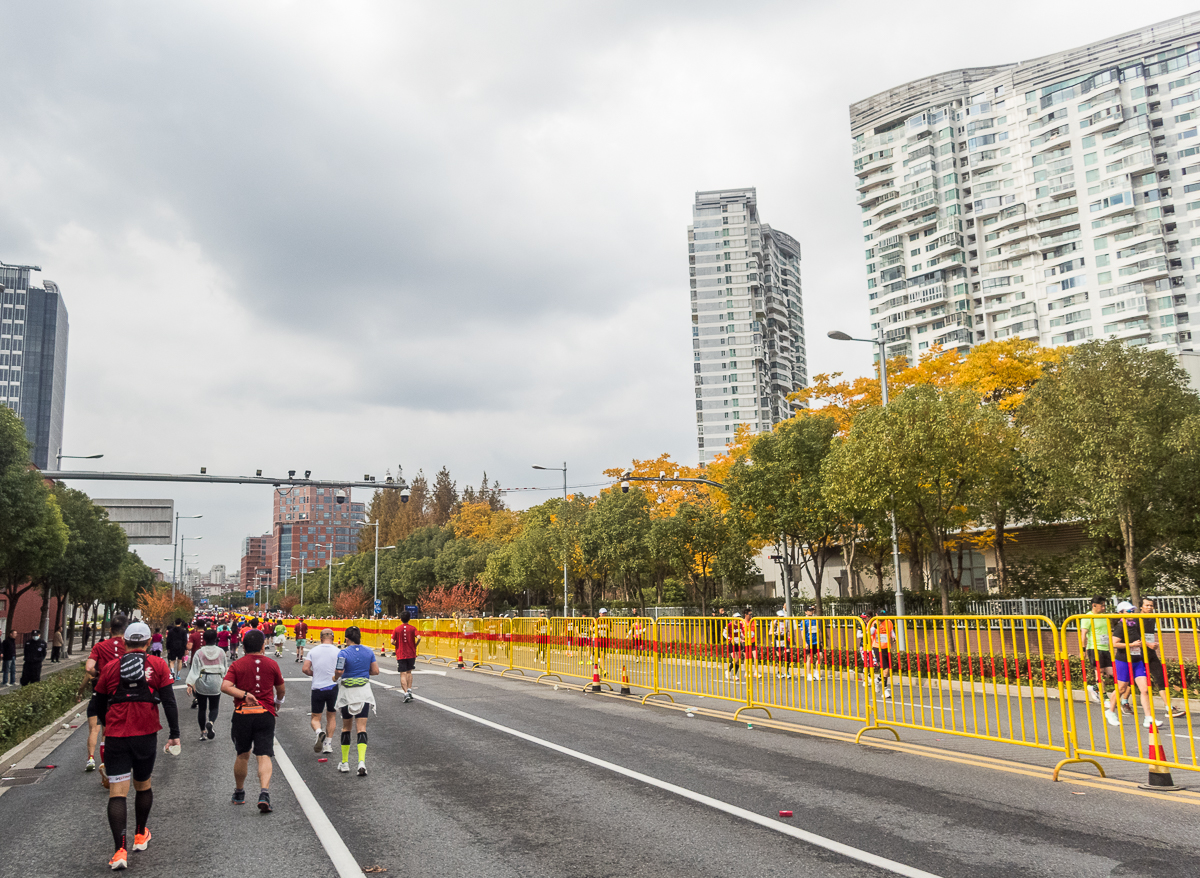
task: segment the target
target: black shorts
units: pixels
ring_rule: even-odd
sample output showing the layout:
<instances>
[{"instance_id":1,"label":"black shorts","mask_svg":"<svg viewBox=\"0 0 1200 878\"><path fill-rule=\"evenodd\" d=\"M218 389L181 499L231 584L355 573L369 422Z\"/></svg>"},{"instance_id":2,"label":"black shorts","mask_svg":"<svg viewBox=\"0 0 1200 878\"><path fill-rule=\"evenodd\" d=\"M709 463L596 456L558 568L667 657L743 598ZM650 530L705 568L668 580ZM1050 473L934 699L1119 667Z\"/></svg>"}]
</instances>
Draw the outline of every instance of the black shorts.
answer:
<instances>
[{"instance_id":1,"label":"black shorts","mask_svg":"<svg viewBox=\"0 0 1200 878\"><path fill-rule=\"evenodd\" d=\"M350 713L347 706L343 706L341 709L341 714L344 719L359 718L365 719L368 718L370 711L370 704L364 704L361 713L356 715Z\"/></svg>"},{"instance_id":2,"label":"black shorts","mask_svg":"<svg viewBox=\"0 0 1200 878\"><path fill-rule=\"evenodd\" d=\"M873 656L876 669L892 671L892 666L890 649L873 648Z\"/></svg>"},{"instance_id":3,"label":"black shorts","mask_svg":"<svg viewBox=\"0 0 1200 878\"><path fill-rule=\"evenodd\" d=\"M185 651L170 649L167 652L167 660L172 661L183 660L185 656Z\"/></svg>"},{"instance_id":4,"label":"black shorts","mask_svg":"<svg viewBox=\"0 0 1200 878\"><path fill-rule=\"evenodd\" d=\"M241 714L235 712L232 719L231 737L235 745L235 752L240 755L250 752L253 744L253 753L257 756L273 756L273 743L276 717L268 712L256 714Z\"/></svg>"},{"instance_id":5,"label":"black shorts","mask_svg":"<svg viewBox=\"0 0 1200 878\"><path fill-rule=\"evenodd\" d=\"M1091 668L1098 666L1102 669L1112 668L1113 664L1110 651L1108 650L1084 650L1084 663Z\"/></svg>"},{"instance_id":6,"label":"black shorts","mask_svg":"<svg viewBox=\"0 0 1200 878\"><path fill-rule=\"evenodd\" d=\"M415 668L415 658L402 659L398 658L397 660L398 670L403 673L406 672L411 673Z\"/></svg>"},{"instance_id":7,"label":"black shorts","mask_svg":"<svg viewBox=\"0 0 1200 878\"><path fill-rule=\"evenodd\" d=\"M338 686L333 686L327 689L315 689L311 690L311 714L318 714L327 712L331 713L336 712L336 703L338 692Z\"/></svg>"},{"instance_id":8,"label":"black shorts","mask_svg":"<svg viewBox=\"0 0 1200 878\"><path fill-rule=\"evenodd\" d=\"M105 717L100 715L97 706L98 696L94 693L89 700L86 715L89 718L96 717L100 725L105 725Z\"/></svg>"},{"instance_id":9,"label":"black shorts","mask_svg":"<svg viewBox=\"0 0 1200 878\"><path fill-rule=\"evenodd\" d=\"M1166 689L1165 672L1164 668L1155 651L1149 652L1149 659L1147 663L1147 669L1149 677L1154 687L1160 691Z\"/></svg>"},{"instance_id":10,"label":"black shorts","mask_svg":"<svg viewBox=\"0 0 1200 878\"><path fill-rule=\"evenodd\" d=\"M157 732L145 735L126 737L107 737L105 743L105 768L110 782L129 781L131 774L134 781L143 782L150 779L157 755Z\"/></svg>"}]
</instances>

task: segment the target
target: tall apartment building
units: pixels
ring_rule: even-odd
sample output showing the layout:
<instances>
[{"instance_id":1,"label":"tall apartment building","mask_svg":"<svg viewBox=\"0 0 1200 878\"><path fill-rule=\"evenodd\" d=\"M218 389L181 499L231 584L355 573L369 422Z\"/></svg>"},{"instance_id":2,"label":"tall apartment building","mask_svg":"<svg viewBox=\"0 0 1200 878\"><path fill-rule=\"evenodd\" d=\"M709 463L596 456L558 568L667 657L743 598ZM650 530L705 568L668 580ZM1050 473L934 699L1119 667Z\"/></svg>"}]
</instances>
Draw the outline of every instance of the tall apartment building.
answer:
<instances>
[{"instance_id":1,"label":"tall apartment building","mask_svg":"<svg viewBox=\"0 0 1200 878\"><path fill-rule=\"evenodd\" d=\"M239 573L239 580L245 590L256 589L275 582L273 566L274 562L270 550L273 539L272 533L259 536L249 536L243 539Z\"/></svg>"},{"instance_id":2,"label":"tall apartment building","mask_svg":"<svg viewBox=\"0 0 1200 878\"><path fill-rule=\"evenodd\" d=\"M340 490L342 502L338 502L339 491L329 487L300 486L274 492L273 515L274 551L278 564L292 575L297 575L301 568L326 567L331 555L335 560L356 551L359 530L366 518L365 504L353 502L350 488Z\"/></svg>"},{"instance_id":3,"label":"tall apartment building","mask_svg":"<svg viewBox=\"0 0 1200 878\"><path fill-rule=\"evenodd\" d=\"M757 433L791 416L793 407L786 396L808 384L800 276L800 245L795 239L759 221L755 188L697 192L688 237L697 437L701 465L723 452L742 423Z\"/></svg>"},{"instance_id":4,"label":"tall apartment building","mask_svg":"<svg viewBox=\"0 0 1200 878\"><path fill-rule=\"evenodd\" d=\"M38 266L11 266L0 263L0 401L18 414L26 426L27 437L32 444L31 460L40 469L46 469L61 449L63 427L68 331L67 311L57 285L46 279L39 288L34 273L41 271Z\"/></svg>"},{"instance_id":5,"label":"tall apartment building","mask_svg":"<svg viewBox=\"0 0 1200 878\"><path fill-rule=\"evenodd\" d=\"M1021 337L1053 346L1109 337L1175 352L1191 348L1190 310L1196 308L1200 257L1200 14L1190 14L1094 44L1021 63L952 71L893 88L850 106L854 167L863 228L872 328L884 328L889 356L914 357L934 345L963 349L986 340Z\"/></svg>"}]
</instances>

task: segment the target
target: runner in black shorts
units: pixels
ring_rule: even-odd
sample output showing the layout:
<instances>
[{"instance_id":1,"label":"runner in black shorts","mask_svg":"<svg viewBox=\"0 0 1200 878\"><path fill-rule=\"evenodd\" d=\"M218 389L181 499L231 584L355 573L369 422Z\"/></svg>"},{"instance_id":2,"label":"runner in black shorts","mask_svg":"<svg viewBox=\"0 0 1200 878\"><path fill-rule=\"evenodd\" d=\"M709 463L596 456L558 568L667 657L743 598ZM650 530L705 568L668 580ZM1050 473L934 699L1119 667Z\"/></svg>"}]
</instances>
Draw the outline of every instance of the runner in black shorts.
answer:
<instances>
[{"instance_id":1,"label":"runner in black shorts","mask_svg":"<svg viewBox=\"0 0 1200 878\"><path fill-rule=\"evenodd\" d=\"M247 776L251 749L255 755L260 786L258 806L263 813L271 812L269 785L273 770L272 762L276 712L276 706L284 701L285 684L277 662L262 653L265 637L262 631L251 629L243 639L244 656L231 664L222 684L222 692L234 698L235 709L231 733L237 755L234 770L236 788L230 803L237 805L245 804L244 782Z\"/></svg>"}]
</instances>

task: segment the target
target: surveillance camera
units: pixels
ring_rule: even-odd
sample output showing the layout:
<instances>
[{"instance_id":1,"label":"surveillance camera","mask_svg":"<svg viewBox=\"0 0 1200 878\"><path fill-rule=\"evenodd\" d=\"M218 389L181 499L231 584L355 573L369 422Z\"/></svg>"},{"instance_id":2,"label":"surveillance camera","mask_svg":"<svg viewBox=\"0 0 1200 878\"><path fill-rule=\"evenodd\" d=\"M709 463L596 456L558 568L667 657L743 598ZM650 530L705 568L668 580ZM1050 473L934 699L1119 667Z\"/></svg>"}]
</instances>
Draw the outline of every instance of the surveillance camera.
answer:
<instances>
[{"instance_id":1,"label":"surveillance camera","mask_svg":"<svg viewBox=\"0 0 1200 878\"><path fill-rule=\"evenodd\" d=\"M622 493L628 493L630 488L629 483L627 482L622 482L621 487Z\"/></svg>"},{"instance_id":2,"label":"surveillance camera","mask_svg":"<svg viewBox=\"0 0 1200 878\"><path fill-rule=\"evenodd\" d=\"M401 488L400 497L402 503L407 503L410 498L410 490L406 487L402 489Z\"/></svg>"},{"instance_id":3,"label":"surveillance camera","mask_svg":"<svg viewBox=\"0 0 1200 878\"><path fill-rule=\"evenodd\" d=\"M256 477L261 477L262 475L262 470L257 468L256 473Z\"/></svg>"},{"instance_id":4,"label":"surveillance camera","mask_svg":"<svg viewBox=\"0 0 1200 878\"><path fill-rule=\"evenodd\" d=\"M335 498L337 504L344 504L346 500L346 496L344 491L339 489L336 493Z\"/></svg>"},{"instance_id":5,"label":"surveillance camera","mask_svg":"<svg viewBox=\"0 0 1200 878\"><path fill-rule=\"evenodd\" d=\"M288 478L290 479L295 477L295 470L288 470Z\"/></svg>"},{"instance_id":6,"label":"surveillance camera","mask_svg":"<svg viewBox=\"0 0 1200 878\"><path fill-rule=\"evenodd\" d=\"M392 476L388 475L386 478L386 483L389 484L393 484L394 480Z\"/></svg>"},{"instance_id":7,"label":"surveillance camera","mask_svg":"<svg viewBox=\"0 0 1200 878\"><path fill-rule=\"evenodd\" d=\"M304 479L309 479L311 475L311 470L305 470Z\"/></svg>"},{"instance_id":8,"label":"surveillance camera","mask_svg":"<svg viewBox=\"0 0 1200 878\"><path fill-rule=\"evenodd\" d=\"M203 466L200 469L200 474L206 474L206 468L207 467Z\"/></svg>"}]
</instances>

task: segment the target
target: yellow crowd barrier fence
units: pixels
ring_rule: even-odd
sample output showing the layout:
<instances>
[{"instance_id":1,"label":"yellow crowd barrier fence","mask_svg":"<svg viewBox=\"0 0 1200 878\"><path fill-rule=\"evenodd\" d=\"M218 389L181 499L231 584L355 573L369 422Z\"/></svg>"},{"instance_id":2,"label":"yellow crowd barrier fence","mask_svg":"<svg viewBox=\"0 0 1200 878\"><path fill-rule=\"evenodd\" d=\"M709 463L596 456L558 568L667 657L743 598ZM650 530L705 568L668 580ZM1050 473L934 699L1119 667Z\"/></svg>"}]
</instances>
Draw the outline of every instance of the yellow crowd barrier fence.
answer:
<instances>
[{"instance_id":1,"label":"yellow crowd barrier fence","mask_svg":"<svg viewBox=\"0 0 1200 878\"><path fill-rule=\"evenodd\" d=\"M428 661L526 675L590 682L595 674L602 689L630 691L642 698L704 697L737 704L736 717L747 710L800 712L858 723L858 738L867 731L910 729L1060 753L1054 777L1065 764L1088 762L1104 773L1099 760L1110 759L1198 771L1200 689L1200 615L1137 613L1070 616L1060 625L1039 615L987 616L767 617L666 617L655 620L637 616L420 619L414 622L421 635L418 656ZM388 650L397 620L309 620L310 642L327 626L341 643L348 625L359 625L365 645ZM1154 746L1146 717L1156 719Z\"/></svg>"}]
</instances>

